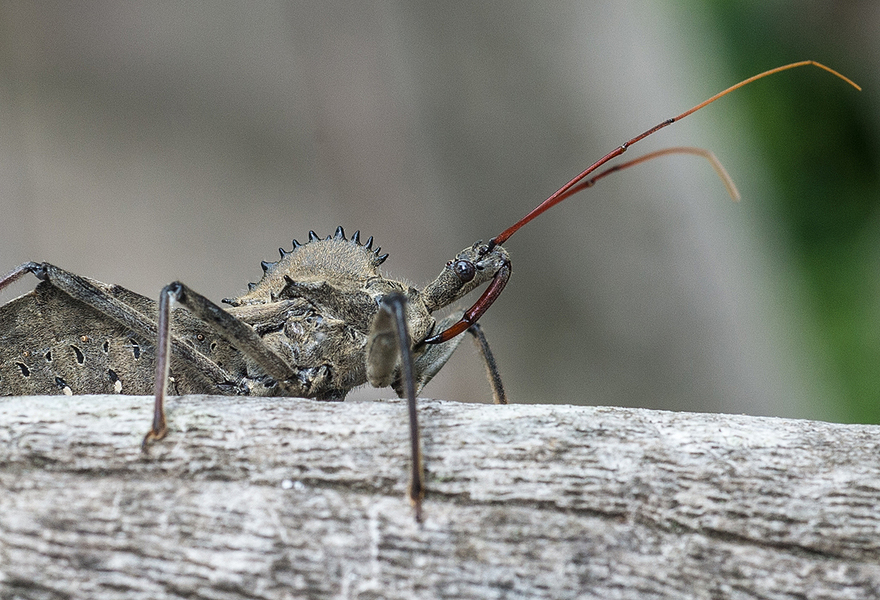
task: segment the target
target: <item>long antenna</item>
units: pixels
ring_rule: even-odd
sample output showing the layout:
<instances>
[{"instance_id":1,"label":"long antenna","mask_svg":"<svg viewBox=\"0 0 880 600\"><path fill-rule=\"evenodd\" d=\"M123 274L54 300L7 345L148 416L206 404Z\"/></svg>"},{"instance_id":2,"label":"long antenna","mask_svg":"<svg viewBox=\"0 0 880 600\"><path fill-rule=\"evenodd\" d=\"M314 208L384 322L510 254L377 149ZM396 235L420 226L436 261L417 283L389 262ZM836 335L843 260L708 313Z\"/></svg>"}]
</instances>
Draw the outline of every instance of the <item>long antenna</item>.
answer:
<instances>
[{"instance_id":1,"label":"long antenna","mask_svg":"<svg viewBox=\"0 0 880 600\"><path fill-rule=\"evenodd\" d=\"M572 190L594 171L614 158L624 153L630 146L701 109L733 91L760 79L783 71L804 66L814 66L833 74L858 90L862 88L848 78L834 70L820 63L810 60L806 60L785 65L765 71L742 81L713 96L690 109L676 116L666 120L624 143L594 163L558 190L524 217L489 242L490 249L496 245L502 244L523 226L550 208L576 192Z\"/></svg>"}]
</instances>

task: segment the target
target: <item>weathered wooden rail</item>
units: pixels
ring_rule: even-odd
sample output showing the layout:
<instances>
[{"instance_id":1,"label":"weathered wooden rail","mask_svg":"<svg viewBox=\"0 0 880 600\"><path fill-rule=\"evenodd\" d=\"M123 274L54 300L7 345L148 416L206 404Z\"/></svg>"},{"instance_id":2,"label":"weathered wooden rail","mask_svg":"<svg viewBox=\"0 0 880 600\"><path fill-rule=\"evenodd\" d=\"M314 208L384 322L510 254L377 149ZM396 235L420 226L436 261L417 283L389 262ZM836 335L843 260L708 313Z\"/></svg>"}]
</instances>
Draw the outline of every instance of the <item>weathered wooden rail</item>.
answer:
<instances>
[{"instance_id":1,"label":"weathered wooden rail","mask_svg":"<svg viewBox=\"0 0 880 600\"><path fill-rule=\"evenodd\" d=\"M400 401L328 403L285 399L189 397L171 401L171 435L143 456L138 445L148 426L151 398L114 396L0 398L0 598L671 598L880 598L880 427L754 417L552 405L476 405L427 400L420 402L429 490L423 526L416 525L405 497L408 471L406 409Z\"/></svg>"}]
</instances>

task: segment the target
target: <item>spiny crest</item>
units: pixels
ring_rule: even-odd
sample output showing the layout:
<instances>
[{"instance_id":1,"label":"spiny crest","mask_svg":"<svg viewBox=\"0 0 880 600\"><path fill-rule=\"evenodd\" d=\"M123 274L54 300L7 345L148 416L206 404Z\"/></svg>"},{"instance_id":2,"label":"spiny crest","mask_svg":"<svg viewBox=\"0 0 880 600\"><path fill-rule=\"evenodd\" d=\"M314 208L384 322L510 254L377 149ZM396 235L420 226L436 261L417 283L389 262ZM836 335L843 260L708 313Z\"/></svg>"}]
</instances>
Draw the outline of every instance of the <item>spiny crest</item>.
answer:
<instances>
[{"instance_id":1,"label":"spiny crest","mask_svg":"<svg viewBox=\"0 0 880 600\"><path fill-rule=\"evenodd\" d=\"M228 304L237 305L276 300L290 278L295 281L324 280L339 284L362 281L379 275L378 268L387 258L388 254L380 254L380 248L373 249L373 236L369 237L362 245L359 231L354 232L350 240L346 238L343 228L339 225L333 235L329 235L322 239L313 231L309 231L307 243L300 243L294 238L292 250L279 249L280 259L276 262L262 261L263 276L258 283L248 283L248 293L235 299L224 299Z\"/></svg>"}]
</instances>

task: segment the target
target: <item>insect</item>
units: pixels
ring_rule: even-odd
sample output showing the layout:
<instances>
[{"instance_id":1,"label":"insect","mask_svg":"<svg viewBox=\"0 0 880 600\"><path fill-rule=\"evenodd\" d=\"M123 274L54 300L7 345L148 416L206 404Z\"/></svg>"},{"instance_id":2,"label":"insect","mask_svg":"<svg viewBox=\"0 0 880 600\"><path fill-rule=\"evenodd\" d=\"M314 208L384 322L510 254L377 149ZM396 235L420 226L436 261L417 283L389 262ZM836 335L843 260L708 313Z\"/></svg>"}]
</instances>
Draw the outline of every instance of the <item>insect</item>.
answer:
<instances>
[{"instance_id":1,"label":"insect","mask_svg":"<svg viewBox=\"0 0 880 600\"><path fill-rule=\"evenodd\" d=\"M152 426L143 441L144 449L167 434L164 402L167 394L232 394L342 400L351 389L364 384L391 388L408 402L412 456L409 494L418 521L425 490L415 396L445 364L467 331L475 338L488 372L495 403L505 404L506 398L495 361L478 321L502 292L511 275L511 260L503 244L520 228L551 207L611 173L669 153L693 153L709 159L735 198L735 187L712 154L698 148L669 148L595 172L634 144L745 85L778 72L806 65L816 66L860 88L834 70L810 60L781 66L744 80L675 117L666 120L617 147L571 180L520 220L486 243L479 241L458 253L432 282L420 290L383 276L378 269L388 256L373 248L372 237L362 243L359 232L348 238L341 227L324 239L310 231L307 243L294 242L291 250L280 249L280 260L262 263L263 277L240 296L224 299L225 309L177 281L162 289L157 302L123 288L79 276L47 263L25 262L0 279L0 291L29 272L41 280L34 290L0 307L0 395L121 393L155 395ZM432 314L452 305L483 284L489 284L471 308L437 321ZM187 309L171 311L173 303Z\"/></svg>"}]
</instances>

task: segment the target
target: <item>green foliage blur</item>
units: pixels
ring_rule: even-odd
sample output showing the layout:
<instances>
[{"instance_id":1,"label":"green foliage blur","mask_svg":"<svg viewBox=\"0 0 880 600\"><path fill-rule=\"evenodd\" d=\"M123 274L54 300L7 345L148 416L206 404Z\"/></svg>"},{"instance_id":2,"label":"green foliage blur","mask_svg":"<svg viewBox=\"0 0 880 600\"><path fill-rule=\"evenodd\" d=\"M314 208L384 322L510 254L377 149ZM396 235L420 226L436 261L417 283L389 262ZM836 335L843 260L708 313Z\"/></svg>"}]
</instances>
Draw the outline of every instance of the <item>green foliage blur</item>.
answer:
<instances>
[{"instance_id":1,"label":"green foliage blur","mask_svg":"<svg viewBox=\"0 0 880 600\"><path fill-rule=\"evenodd\" d=\"M842 421L880 423L880 114L880 75L875 67L880 44L860 30L872 28L863 20L879 13L865 3L721 2L695 2L692 7L716 25L719 55L726 58L734 75L744 78L771 67L803 59L814 59L840 71L864 87L861 93L840 93L840 81L830 77L774 77L772 85L752 86L743 93L767 156L774 157L767 167L780 184L779 205L770 208L770 216L784 227L789 248L808 296L805 300L817 331L829 386L840 391L848 405L834 408Z\"/></svg>"}]
</instances>

